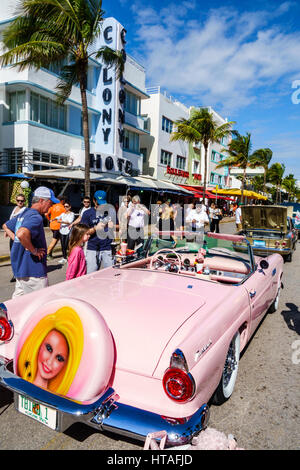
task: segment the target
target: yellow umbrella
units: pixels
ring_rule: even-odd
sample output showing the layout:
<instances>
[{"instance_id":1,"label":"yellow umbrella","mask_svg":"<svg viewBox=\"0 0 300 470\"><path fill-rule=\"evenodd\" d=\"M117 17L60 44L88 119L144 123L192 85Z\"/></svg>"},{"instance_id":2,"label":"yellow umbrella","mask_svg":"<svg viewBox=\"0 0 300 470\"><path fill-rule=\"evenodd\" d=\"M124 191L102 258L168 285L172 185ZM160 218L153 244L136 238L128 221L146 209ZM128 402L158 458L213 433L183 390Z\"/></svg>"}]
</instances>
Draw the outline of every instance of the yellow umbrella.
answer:
<instances>
[{"instance_id":1,"label":"yellow umbrella","mask_svg":"<svg viewBox=\"0 0 300 470\"><path fill-rule=\"evenodd\" d=\"M241 196L241 189L235 188L231 188L233 189L224 189L216 191L215 189L211 190L210 191L214 193L223 194L233 195L237 196ZM260 199L265 200L268 198L267 197L253 191L245 190L244 191L244 196L247 197L254 199Z\"/></svg>"}]
</instances>

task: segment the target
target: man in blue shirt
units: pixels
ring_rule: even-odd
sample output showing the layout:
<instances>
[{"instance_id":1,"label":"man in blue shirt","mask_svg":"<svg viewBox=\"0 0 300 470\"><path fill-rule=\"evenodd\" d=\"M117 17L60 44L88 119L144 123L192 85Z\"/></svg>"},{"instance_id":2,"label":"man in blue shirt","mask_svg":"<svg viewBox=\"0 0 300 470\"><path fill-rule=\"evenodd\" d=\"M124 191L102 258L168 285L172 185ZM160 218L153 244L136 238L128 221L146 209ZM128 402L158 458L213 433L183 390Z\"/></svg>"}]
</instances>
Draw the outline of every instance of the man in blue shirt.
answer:
<instances>
[{"instance_id":1,"label":"man in blue shirt","mask_svg":"<svg viewBox=\"0 0 300 470\"><path fill-rule=\"evenodd\" d=\"M34 191L31 208L27 208L19 215L3 224L3 229L13 241L11 252L11 263L13 272L16 279L16 285L13 297L19 296L46 287L48 283L46 259L47 247L43 223L42 214L47 213L52 204L59 202L55 197L53 191L47 187L41 186Z\"/></svg>"},{"instance_id":2,"label":"man in blue shirt","mask_svg":"<svg viewBox=\"0 0 300 470\"><path fill-rule=\"evenodd\" d=\"M111 245L114 238L114 224L116 215L113 206L107 204L105 191L99 190L95 192L93 201L95 206L84 212L81 219L81 223L88 225L90 228L90 237L87 244L86 256L87 268L87 274L99 270L101 266L104 268L112 265L113 263Z\"/></svg>"}]
</instances>

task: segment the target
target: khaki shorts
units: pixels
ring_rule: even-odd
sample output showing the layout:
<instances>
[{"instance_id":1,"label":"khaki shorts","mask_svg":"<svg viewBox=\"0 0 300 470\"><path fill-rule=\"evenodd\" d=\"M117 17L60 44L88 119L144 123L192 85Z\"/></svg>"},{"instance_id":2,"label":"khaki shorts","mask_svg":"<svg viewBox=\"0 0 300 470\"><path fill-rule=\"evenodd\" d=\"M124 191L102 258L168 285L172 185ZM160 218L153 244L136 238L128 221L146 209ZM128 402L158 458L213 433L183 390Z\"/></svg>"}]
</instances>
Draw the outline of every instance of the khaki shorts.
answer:
<instances>
[{"instance_id":1,"label":"khaki shorts","mask_svg":"<svg viewBox=\"0 0 300 470\"><path fill-rule=\"evenodd\" d=\"M242 229L242 223L236 223L236 225L237 231L241 231Z\"/></svg>"},{"instance_id":2,"label":"khaki shorts","mask_svg":"<svg viewBox=\"0 0 300 470\"><path fill-rule=\"evenodd\" d=\"M37 290L39 290L48 286L48 277L43 277L39 278L35 277L25 277L23 278L16 278L16 281L15 290L12 296L12 298L13 298L27 294Z\"/></svg>"}]
</instances>

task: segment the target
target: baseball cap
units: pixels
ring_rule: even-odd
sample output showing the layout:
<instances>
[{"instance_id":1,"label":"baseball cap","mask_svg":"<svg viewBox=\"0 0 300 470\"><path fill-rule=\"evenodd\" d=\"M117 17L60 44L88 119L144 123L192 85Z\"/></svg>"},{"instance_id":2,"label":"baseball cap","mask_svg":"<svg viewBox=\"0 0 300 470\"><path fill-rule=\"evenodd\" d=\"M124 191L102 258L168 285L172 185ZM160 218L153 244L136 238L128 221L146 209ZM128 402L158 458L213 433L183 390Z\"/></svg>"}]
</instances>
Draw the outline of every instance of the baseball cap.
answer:
<instances>
[{"instance_id":1,"label":"baseball cap","mask_svg":"<svg viewBox=\"0 0 300 470\"><path fill-rule=\"evenodd\" d=\"M48 188L44 186L39 186L34 192L33 196L39 197L42 198L49 199L54 203L58 203L61 201L55 197L53 190Z\"/></svg>"},{"instance_id":2,"label":"baseball cap","mask_svg":"<svg viewBox=\"0 0 300 470\"><path fill-rule=\"evenodd\" d=\"M99 190L94 193L94 199L96 200L97 204L101 205L103 204L107 204L106 197L106 192L101 190Z\"/></svg>"}]
</instances>

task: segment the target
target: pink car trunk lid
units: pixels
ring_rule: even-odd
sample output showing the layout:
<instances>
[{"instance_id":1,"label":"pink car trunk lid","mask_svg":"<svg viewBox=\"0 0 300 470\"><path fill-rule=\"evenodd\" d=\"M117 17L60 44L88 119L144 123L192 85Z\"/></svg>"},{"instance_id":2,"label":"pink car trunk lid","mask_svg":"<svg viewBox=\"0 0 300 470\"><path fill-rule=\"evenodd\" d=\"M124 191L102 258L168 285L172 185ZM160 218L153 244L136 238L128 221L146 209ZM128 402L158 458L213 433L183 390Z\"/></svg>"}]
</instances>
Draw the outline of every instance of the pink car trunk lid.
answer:
<instances>
[{"instance_id":1,"label":"pink car trunk lid","mask_svg":"<svg viewBox=\"0 0 300 470\"><path fill-rule=\"evenodd\" d=\"M182 324L205 303L203 296L203 284L196 279L159 272L145 272L139 269L121 270L112 269L98 272L93 275L83 278L77 296L97 307L104 317L112 333L116 349L116 367L151 376L165 347ZM65 284L62 294L68 297L68 290L74 292L74 285L71 281L69 285Z\"/></svg>"}]
</instances>

